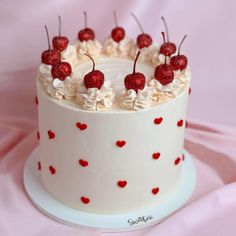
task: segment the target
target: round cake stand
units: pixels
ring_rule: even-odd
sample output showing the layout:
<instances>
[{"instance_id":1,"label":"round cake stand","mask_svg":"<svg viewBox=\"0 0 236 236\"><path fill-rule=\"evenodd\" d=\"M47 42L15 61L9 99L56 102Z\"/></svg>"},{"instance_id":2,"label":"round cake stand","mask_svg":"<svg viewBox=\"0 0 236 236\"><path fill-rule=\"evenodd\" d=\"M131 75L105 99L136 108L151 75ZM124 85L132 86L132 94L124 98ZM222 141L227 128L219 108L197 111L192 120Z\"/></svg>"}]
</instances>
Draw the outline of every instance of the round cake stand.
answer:
<instances>
[{"instance_id":1,"label":"round cake stand","mask_svg":"<svg viewBox=\"0 0 236 236\"><path fill-rule=\"evenodd\" d=\"M196 180L195 170L192 158L188 152L184 151L185 159L182 163L182 171L183 169L181 180L177 190L167 199L157 206L128 214L112 215L101 215L82 212L66 206L56 200L47 192L42 184L39 172L35 170L39 157L39 151L37 147L30 155L25 165L23 177L25 189L29 197L35 206L46 215L61 223L75 227L82 226L100 230L104 232L109 232L128 231L135 230L153 225L159 222L174 212L185 204L192 194Z\"/></svg>"}]
</instances>

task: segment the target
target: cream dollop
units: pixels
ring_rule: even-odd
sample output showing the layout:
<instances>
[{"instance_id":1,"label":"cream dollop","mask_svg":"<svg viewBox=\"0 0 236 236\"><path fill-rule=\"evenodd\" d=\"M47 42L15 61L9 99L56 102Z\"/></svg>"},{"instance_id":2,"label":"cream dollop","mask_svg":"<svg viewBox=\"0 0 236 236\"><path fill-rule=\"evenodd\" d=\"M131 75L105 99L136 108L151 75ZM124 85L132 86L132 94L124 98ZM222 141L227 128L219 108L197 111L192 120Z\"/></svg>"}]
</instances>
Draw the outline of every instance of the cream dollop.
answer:
<instances>
[{"instance_id":1,"label":"cream dollop","mask_svg":"<svg viewBox=\"0 0 236 236\"><path fill-rule=\"evenodd\" d=\"M121 57L129 56L130 52L134 45L133 39L125 38L119 42L116 42L110 37L105 40L103 49L105 54L110 55L108 56Z\"/></svg>"},{"instance_id":2,"label":"cream dollop","mask_svg":"<svg viewBox=\"0 0 236 236\"><path fill-rule=\"evenodd\" d=\"M65 77L67 78L63 81L60 80L56 78L48 85L47 90L47 91L50 95L52 97L60 100L64 98L67 99L72 99L77 93L80 81L80 80L73 78L69 77Z\"/></svg>"},{"instance_id":3,"label":"cream dollop","mask_svg":"<svg viewBox=\"0 0 236 236\"><path fill-rule=\"evenodd\" d=\"M76 47L72 45L68 44L67 48L61 52L61 57L62 61L66 61L66 62L70 63L71 66L74 67L77 65L77 60L78 62Z\"/></svg>"},{"instance_id":4,"label":"cream dollop","mask_svg":"<svg viewBox=\"0 0 236 236\"><path fill-rule=\"evenodd\" d=\"M78 53L78 57L79 59L83 59L87 58L84 54L86 53L93 57L96 57L100 55L102 50L102 46L99 41L95 40L82 41L82 42L78 40L76 41L75 46L77 49Z\"/></svg>"},{"instance_id":5,"label":"cream dollop","mask_svg":"<svg viewBox=\"0 0 236 236\"><path fill-rule=\"evenodd\" d=\"M133 58L135 58L139 50L141 51L139 58L140 61L145 61L152 62L153 58L153 57L159 50L158 46L154 44L152 44L148 47L145 47L141 49L139 49L135 44L132 48L130 54Z\"/></svg>"},{"instance_id":6,"label":"cream dollop","mask_svg":"<svg viewBox=\"0 0 236 236\"><path fill-rule=\"evenodd\" d=\"M83 109L90 110L98 110L111 107L114 101L115 95L114 91L112 90L114 89L109 86L109 83L105 82L103 86L102 86L100 90L96 88L92 88L86 89L83 83L83 81L81 81L80 87L79 91L77 95L78 101L81 105Z\"/></svg>"},{"instance_id":7,"label":"cream dollop","mask_svg":"<svg viewBox=\"0 0 236 236\"><path fill-rule=\"evenodd\" d=\"M156 66L162 64L163 64L165 63L165 59L167 64L171 63L170 62L170 58L169 57L165 57L163 54L159 54L159 53L158 49L157 51L153 53L151 61L155 67Z\"/></svg>"},{"instance_id":8,"label":"cream dollop","mask_svg":"<svg viewBox=\"0 0 236 236\"><path fill-rule=\"evenodd\" d=\"M137 111L140 110L149 108L151 104L151 97L152 93L151 90L146 87L144 90L138 90L137 94L136 91L132 89L124 91L121 96L121 107L128 109L135 110Z\"/></svg>"},{"instance_id":9,"label":"cream dollop","mask_svg":"<svg viewBox=\"0 0 236 236\"><path fill-rule=\"evenodd\" d=\"M189 68L184 69L186 70L180 71L174 71L174 80L170 83L166 85L162 85L160 82L153 78L149 81L148 85L149 87L152 91L152 100L160 102L165 102L170 100L174 98L179 94L188 86L191 79L191 74Z\"/></svg>"},{"instance_id":10,"label":"cream dollop","mask_svg":"<svg viewBox=\"0 0 236 236\"><path fill-rule=\"evenodd\" d=\"M48 64L41 63L39 67L39 71L40 75L39 76L39 80L43 85L45 88L51 83L53 79L52 80L51 70L52 66L50 65L46 65Z\"/></svg>"}]
</instances>

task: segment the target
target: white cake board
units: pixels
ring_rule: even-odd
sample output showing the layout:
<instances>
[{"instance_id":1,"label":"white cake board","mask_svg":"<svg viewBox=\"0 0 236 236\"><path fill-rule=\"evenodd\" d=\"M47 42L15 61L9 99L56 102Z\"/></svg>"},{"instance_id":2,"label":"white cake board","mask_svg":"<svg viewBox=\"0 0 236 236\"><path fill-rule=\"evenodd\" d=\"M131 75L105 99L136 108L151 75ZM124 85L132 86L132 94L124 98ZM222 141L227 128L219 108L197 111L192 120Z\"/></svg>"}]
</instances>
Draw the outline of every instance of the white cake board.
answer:
<instances>
[{"instance_id":1,"label":"white cake board","mask_svg":"<svg viewBox=\"0 0 236 236\"><path fill-rule=\"evenodd\" d=\"M35 171L39 157L39 150L37 147L30 155L25 165L23 177L25 189L29 197L38 209L48 216L61 223L76 227L82 226L91 228L106 232L129 231L147 227L156 224L174 212L185 204L192 194L196 180L195 168L191 157L188 152L184 151L185 159L182 163L182 174L181 181L175 193L159 205L154 207L128 214L112 215L102 215L86 213L66 206L54 199L46 190L42 184L39 171ZM136 221L137 223L131 225L131 221Z\"/></svg>"}]
</instances>

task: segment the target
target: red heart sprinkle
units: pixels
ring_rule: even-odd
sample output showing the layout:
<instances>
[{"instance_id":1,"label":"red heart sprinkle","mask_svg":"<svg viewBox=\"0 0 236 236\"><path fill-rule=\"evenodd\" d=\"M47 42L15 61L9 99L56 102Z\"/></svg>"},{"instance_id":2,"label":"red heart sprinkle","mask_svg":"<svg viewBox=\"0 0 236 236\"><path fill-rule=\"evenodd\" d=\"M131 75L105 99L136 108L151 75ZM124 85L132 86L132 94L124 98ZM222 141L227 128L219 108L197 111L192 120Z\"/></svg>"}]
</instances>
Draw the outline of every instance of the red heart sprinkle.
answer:
<instances>
[{"instance_id":1,"label":"red heart sprinkle","mask_svg":"<svg viewBox=\"0 0 236 236\"><path fill-rule=\"evenodd\" d=\"M117 146L121 148L122 147L126 145L126 141L122 140L118 140L116 143Z\"/></svg>"},{"instance_id":2,"label":"red heart sprinkle","mask_svg":"<svg viewBox=\"0 0 236 236\"><path fill-rule=\"evenodd\" d=\"M120 188L124 188L127 184L127 181L123 180L121 180L117 182L117 184Z\"/></svg>"},{"instance_id":3,"label":"red heart sprinkle","mask_svg":"<svg viewBox=\"0 0 236 236\"><path fill-rule=\"evenodd\" d=\"M178 157L177 158L174 162L175 165L178 165L180 163L181 159L182 158Z\"/></svg>"},{"instance_id":4,"label":"red heart sprinkle","mask_svg":"<svg viewBox=\"0 0 236 236\"><path fill-rule=\"evenodd\" d=\"M40 140L40 134L38 130L37 133L37 139Z\"/></svg>"},{"instance_id":5,"label":"red heart sprinkle","mask_svg":"<svg viewBox=\"0 0 236 236\"><path fill-rule=\"evenodd\" d=\"M49 170L51 174L52 175L56 173L56 170L53 166L49 166Z\"/></svg>"},{"instance_id":6,"label":"red heart sprinkle","mask_svg":"<svg viewBox=\"0 0 236 236\"><path fill-rule=\"evenodd\" d=\"M158 125L162 123L163 119L162 117L158 117L154 119L154 124Z\"/></svg>"},{"instance_id":7,"label":"red heart sprinkle","mask_svg":"<svg viewBox=\"0 0 236 236\"><path fill-rule=\"evenodd\" d=\"M80 165L84 167L88 166L88 161L81 159L80 158L79 163Z\"/></svg>"},{"instance_id":8,"label":"red heart sprinkle","mask_svg":"<svg viewBox=\"0 0 236 236\"><path fill-rule=\"evenodd\" d=\"M159 151L158 153L153 153L152 157L154 158L152 159L156 159L154 160L159 159L160 155Z\"/></svg>"},{"instance_id":9,"label":"red heart sprinkle","mask_svg":"<svg viewBox=\"0 0 236 236\"><path fill-rule=\"evenodd\" d=\"M90 201L90 199L86 197L82 196L81 199L81 200L84 204L88 204Z\"/></svg>"},{"instance_id":10,"label":"red heart sprinkle","mask_svg":"<svg viewBox=\"0 0 236 236\"><path fill-rule=\"evenodd\" d=\"M192 90L193 89L189 88L189 92L188 92L190 96Z\"/></svg>"},{"instance_id":11,"label":"red heart sprinkle","mask_svg":"<svg viewBox=\"0 0 236 236\"><path fill-rule=\"evenodd\" d=\"M183 153L182 157L182 161L186 160L185 159L185 155Z\"/></svg>"},{"instance_id":12,"label":"red heart sprinkle","mask_svg":"<svg viewBox=\"0 0 236 236\"><path fill-rule=\"evenodd\" d=\"M37 106L38 104L38 98L39 97L35 96L35 102Z\"/></svg>"},{"instance_id":13,"label":"red heart sprinkle","mask_svg":"<svg viewBox=\"0 0 236 236\"><path fill-rule=\"evenodd\" d=\"M84 123L77 122L76 124L77 128L78 128L82 131L86 129L87 129L87 124L82 124Z\"/></svg>"},{"instance_id":14,"label":"red heart sprinkle","mask_svg":"<svg viewBox=\"0 0 236 236\"><path fill-rule=\"evenodd\" d=\"M182 119L178 121L177 124L178 127L182 127L183 125L183 120Z\"/></svg>"},{"instance_id":15,"label":"red heart sprinkle","mask_svg":"<svg viewBox=\"0 0 236 236\"><path fill-rule=\"evenodd\" d=\"M39 160L38 165L38 170L41 170L41 162Z\"/></svg>"},{"instance_id":16,"label":"red heart sprinkle","mask_svg":"<svg viewBox=\"0 0 236 236\"><path fill-rule=\"evenodd\" d=\"M48 135L49 139L54 139L55 137L55 133L50 130L48 130Z\"/></svg>"},{"instance_id":17,"label":"red heart sprinkle","mask_svg":"<svg viewBox=\"0 0 236 236\"><path fill-rule=\"evenodd\" d=\"M155 195L159 192L159 188L157 187L152 189L152 193Z\"/></svg>"}]
</instances>

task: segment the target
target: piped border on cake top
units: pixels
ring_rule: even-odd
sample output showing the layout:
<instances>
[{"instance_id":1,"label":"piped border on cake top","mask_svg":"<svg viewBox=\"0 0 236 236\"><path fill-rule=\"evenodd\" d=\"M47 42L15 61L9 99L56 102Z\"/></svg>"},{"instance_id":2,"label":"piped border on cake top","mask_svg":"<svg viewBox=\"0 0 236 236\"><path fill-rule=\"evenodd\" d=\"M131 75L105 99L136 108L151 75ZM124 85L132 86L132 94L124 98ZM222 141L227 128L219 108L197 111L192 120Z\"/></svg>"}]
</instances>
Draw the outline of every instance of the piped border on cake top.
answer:
<instances>
[{"instance_id":1,"label":"piped border on cake top","mask_svg":"<svg viewBox=\"0 0 236 236\"><path fill-rule=\"evenodd\" d=\"M85 28L79 31L78 38L73 45L69 44L68 38L61 35L61 18L59 15L59 34L53 38L52 42L53 48L51 48L47 27L45 26L48 42L48 49L43 52L41 56L41 63L39 67L39 79L46 92L52 97L59 100L64 99L70 100L78 104L80 108L88 110L94 110L111 109L114 102L119 105L121 109L132 110L139 110L146 109L173 99L190 86L191 74L188 65L188 58L179 52L186 37L186 34L183 38L177 49L175 44L169 41L168 29L164 17L161 18L164 24L166 33L162 32L163 40L163 44L159 47L153 41L151 36L145 33L137 17L132 13L133 17L139 26L141 33L137 37L136 42L126 36L124 28L118 26L116 14L114 12L115 28L111 30L111 35L105 41L103 45L96 39L94 31L87 26L87 15L84 11L85 21ZM128 58L134 61L133 72L125 76L124 81L124 89L122 93L117 96L112 87L106 79L102 71L96 69L94 58L102 57L107 57ZM154 67L153 78L145 78L145 75L136 71L136 64L137 60L149 63ZM93 64L92 70L88 74L78 76L78 73L73 73L76 67L87 60L91 60Z\"/></svg>"}]
</instances>

